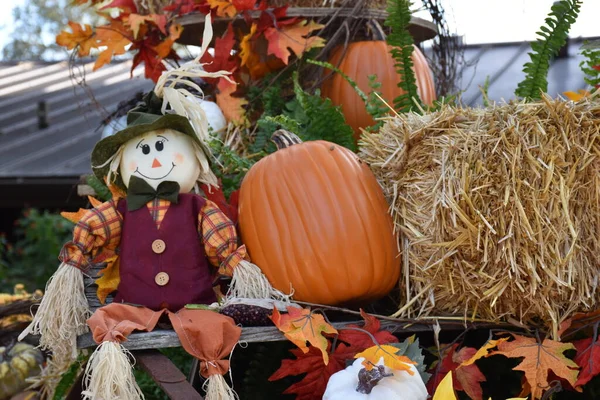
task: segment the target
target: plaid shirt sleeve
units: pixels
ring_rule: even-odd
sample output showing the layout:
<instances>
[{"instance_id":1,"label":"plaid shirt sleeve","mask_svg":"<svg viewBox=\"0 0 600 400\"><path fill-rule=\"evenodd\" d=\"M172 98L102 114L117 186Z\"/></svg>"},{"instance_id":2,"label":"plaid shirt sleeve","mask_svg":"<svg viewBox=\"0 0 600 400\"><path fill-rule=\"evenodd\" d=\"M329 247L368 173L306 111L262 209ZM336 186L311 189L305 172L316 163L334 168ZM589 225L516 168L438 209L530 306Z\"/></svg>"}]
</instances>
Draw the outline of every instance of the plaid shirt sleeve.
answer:
<instances>
[{"instance_id":1,"label":"plaid shirt sleeve","mask_svg":"<svg viewBox=\"0 0 600 400\"><path fill-rule=\"evenodd\" d=\"M117 247L120 241L122 222L122 217L116 209L114 202L112 200L101 204L94 208L87 211L77 223L73 230L73 240L65 244L61 250L59 258L62 262L83 270L85 270L89 267L90 259L94 257L97 251L101 248L108 248L113 249Z\"/></svg>"},{"instance_id":2,"label":"plaid shirt sleeve","mask_svg":"<svg viewBox=\"0 0 600 400\"><path fill-rule=\"evenodd\" d=\"M220 275L232 276L233 270L238 263L246 258L246 250L245 246L238 246L238 239L236 230L234 225L218 207L215 203L207 200L206 205L202 208L199 218L199 230L204 241L205 252L210 263L217 268Z\"/></svg>"}]
</instances>

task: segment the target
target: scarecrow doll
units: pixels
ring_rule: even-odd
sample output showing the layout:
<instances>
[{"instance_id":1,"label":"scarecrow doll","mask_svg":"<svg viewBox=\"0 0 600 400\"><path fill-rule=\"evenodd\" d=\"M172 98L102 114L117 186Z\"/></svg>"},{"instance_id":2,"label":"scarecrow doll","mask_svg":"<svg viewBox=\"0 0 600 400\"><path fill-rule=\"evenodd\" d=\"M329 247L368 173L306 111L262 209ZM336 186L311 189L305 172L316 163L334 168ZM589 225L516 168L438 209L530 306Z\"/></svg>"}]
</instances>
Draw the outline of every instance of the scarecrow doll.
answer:
<instances>
[{"instance_id":1,"label":"scarecrow doll","mask_svg":"<svg viewBox=\"0 0 600 400\"><path fill-rule=\"evenodd\" d=\"M239 246L234 225L215 204L193 192L199 183L210 187L218 185L211 168L211 154L207 145L208 125L198 99L187 90L174 87L183 84L201 90L188 77L227 76L228 72L206 73L202 69L197 59L163 75L152 92L145 96L143 103L128 113L126 128L98 142L92 153L92 167L95 174L110 186L122 189L127 195L97 205L85 213L74 228L73 240L64 245L59 257L61 264L49 283L44 297L32 323L22 334L41 333L41 346L53 352L53 358L48 367L58 374L76 357L76 337L89 328L99 346L88 361L84 377L84 399L136 399L143 397L135 381L128 356L121 344L133 330L152 331L161 319L168 319L186 351L201 361L201 374L207 378L207 399L228 399L236 396L221 376L229 370L228 358L242 331L230 318L212 311L185 308L186 304L210 304L216 301L213 283L215 274L232 277L229 298L285 298L282 293L273 289L258 267L247 261L245 246ZM108 250L112 257L110 267L105 269L99 284L104 293L117 290L113 302L98 309L91 316L84 293L83 277L98 254ZM201 54L205 52L212 34L208 17Z\"/></svg>"}]
</instances>

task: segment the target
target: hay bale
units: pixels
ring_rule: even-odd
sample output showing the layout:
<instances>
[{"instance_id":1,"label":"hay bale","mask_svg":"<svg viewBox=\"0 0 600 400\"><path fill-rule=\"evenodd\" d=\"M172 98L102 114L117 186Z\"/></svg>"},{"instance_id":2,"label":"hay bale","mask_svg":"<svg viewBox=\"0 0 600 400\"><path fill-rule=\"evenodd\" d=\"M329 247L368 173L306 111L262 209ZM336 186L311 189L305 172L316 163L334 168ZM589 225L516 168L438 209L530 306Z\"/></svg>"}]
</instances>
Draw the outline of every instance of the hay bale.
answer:
<instances>
[{"instance_id":1,"label":"hay bale","mask_svg":"<svg viewBox=\"0 0 600 400\"><path fill-rule=\"evenodd\" d=\"M360 157L370 165L389 199L402 253L402 303L397 315L407 317L448 314L482 318L495 321L513 317L524 323L541 323L551 328L555 338L560 322L575 312L597 308L600 249L600 104L586 101L575 104L546 97L540 102L502 104L483 109L445 107L439 111L421 116L411 114L389 119L378 134L365 135L360 144Z\"/></svg>"}]
</instances>

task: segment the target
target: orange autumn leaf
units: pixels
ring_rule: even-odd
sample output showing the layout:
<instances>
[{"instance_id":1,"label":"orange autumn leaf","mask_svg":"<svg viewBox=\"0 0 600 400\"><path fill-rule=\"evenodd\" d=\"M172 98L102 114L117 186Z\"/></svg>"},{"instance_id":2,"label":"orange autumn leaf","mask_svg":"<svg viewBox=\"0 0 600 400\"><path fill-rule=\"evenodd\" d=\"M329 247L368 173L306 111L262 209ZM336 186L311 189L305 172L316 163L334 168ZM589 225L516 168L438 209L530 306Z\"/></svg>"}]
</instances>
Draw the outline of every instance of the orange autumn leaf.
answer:
<instances>
[{"instance_id":1,"label":"orange autumn leaf","mask_svg":"<svg viewBox=\"0 0 600 400\"><path fill-rule=\"evenodd\" d=\"M294 307L287 307L288 314L280 314L276 307L274 310L271 319L275 325L284 335L289 340L301 349L304 354L310 350L306 344L307 342L321 351L325 365L329 363L329 357L327 350L329 342L323 334L336 334L338 331L325 321L323 315L311 312L311 309L306 309Z\"/></svg>"},{"instance_id":2,"label":"orange autumn leaf","mask_svg":"<svg viewBox=\"0 0 600 400\"><path fill-rule=\"evenodd\" d=\"M460 364L460 367L463 367L471 365L479 359L488 355L488 350L489 350L497 346L499 342L504 342L508 340L508 338L501 338L496 340L488 340L482 347L478 349L474 355L465 361Z\"/></svg>"},{"instance_id":3,"label":"orange autumn leaf","mask_svg":"<svg viewBox=\"0 0 600 400\"><path fill-rule=\"evenodd\" d=\"M87 24L82 27L80 24L70 21L68 23L71 28L72 32L63 31L58 34L56 38L56 43L61 46L65 47L70 50L78 46L78 54L80 57L89 55L91 49L97 47L97 43L91 26Z\"/></svg>"},{"instance_id":4,"label":"orange autumn leaf","mask_svg":"<svg viewBox=\"0 0 600 400\"><path fill-rule=\"evenodd\" d=\"M248 34L242 37L240 44L240 65L247 67L252 78L256 78L260 74L259 70L261 70L263 64L260 59L259 52L255 50L255 42L257 39L255 36L257 29L257 24L253 23Z\"/></svg>"},{"instance_id":5,"label":"orange autumn leaf","mask_svg":"<svg viewBox=\"0 0 600 400\"><path fill-rule=\"evenodd\" d=\"M233 18L237 14L237 10L235 6L231 2L227 0L206 0L211 9L216 9L216 13L218 17L226 17Z\"/></svg>"},{"instance_id":6,"label":"orange autumn leaf","mask_svg":"<svg viewBox=\"0 0 600 400\"><path fill-rule=\"evenodd\" d=\"M142 25L148 22L152 22L159 28L162 33L166 35L166 27L167 19L166 15L153 14L147 15L134 14L130 14L127 18L127 22L131 29L133 33L133 37L137 39L138 37L141 25Z\"/></svg>"},{"instance_id":7,"label":"orange autumn leaf","mask_svg":"<svg viewBox=\"0 0 600 400\"><path fill-rule=\"evenodd\" d=\"M414 375L414 373L409 366L417 364L405 356L400 356L396 354L398 352L398 348L390 345L375 345L354 356L354 358L364 357L364 361L362 363L366 370L371 370L383 357L383 364L387 367L399 371L407 371L410 375Z\"/></svg>"},{"instance_id":8,"label":"orange autumn leaf","mask_svg":"<svg viewBox=\"0 0 600 400\"><path fill-rule=\"evenodd\" d=\"M498 343L498 350L491 353L488 355L503 355L509 358L522 358L521 362L512 370L524 372L526 381L531 390L532 400L541 398L542 394L544 390L550 388L548 380L548 374L550 370L557 376L566 380L574 387L578 376L578 366L574 361L567 358L563 353L567 350L575 349L572 343L562 343L548 339L543 340L541 344L535 339L513 334L514 340L509 342L507 341Z\"/></svg>"},{"instance_id":9,"label":"orange autumn leaf","mask_svg":"<svg viewBox=\"0 0 600 400\"><path fill-rule=\"evenodd\" d=\"M176 40L180 37L183 30L182 26L178 24L172 24L169 28L169 36L162 42L158 45L154 47L154 49L160 58L164 58L168 56L172 49L172 47Z\"/></svg>"},{"instance_id":10,"label":"orange autumn leaf","mask_svg":"<svg viewBox=\"0 0 600 400\"><path fill-rule=\"evenodd\" d=\"M588 91L583 89L581 89L577 92L568 91L562 93L569 99L576 102L586 97L590 97L592 93Z\"/></svg>"},{"instance_id":11,"label":"orange autumn leaf","mask_svg":"<svg viewBox=\"0 0 600 400\"><path fill-rule=\"evenodd\" d=\"M126 29L122 22L113 20L110 25L98 27L96 35L99 42L99 46L105 46L106 48L99 55L96 61L93 69L94 71L100 68L104 65L110 62L111 58L115 55L120 55L125 53L126 51L125 47L132 43L129 36L130 32Z\"/></svg>"},{"instance_id":12,"label":"orange autumn leaf","mask_svg":"<svg viewBox=\"0 0 600 400\"><path fill-rule=\"evenodd\" d=\"M112 200L116 203L117 200L126 196L126 194L124 190L113 184L110 184L107 186L112 196ZM105 179L105 183L106 185L106 181Z\"/></svg>"},{"instance_id":13,"label":"orange autumn leaf","mask_svg":"<svg viewBox=\"0 0 600 400\"><path fill-rule=\"evenodd\" d=\"M318 24L313 21L309 22L305 20L293 25L284 27L280 29L273 27L268 28L265 32L265 37L268 41L268 54L274 55L283 61L287 65L289 61L289 56L293 53L299 57L306 51L313 48L324 46L325 40L317 36L305 37L312 32L321 29L324 25Z\"/></svg>"},{"instance_id":14,"label":"orange autumn leaf","mask_svg":"<svg viewBox=\"0 0 600 400\"><path fill-rule=\"evenodd\" d=\"M81 208L76 212L61 212L60 215L64 218L75 224L77 224L89 210L90 209L85 209Z\"/></svg>"},{"instance_id":15,"label":"orange autumn leaf","mask_svg":"<svg viewBox=\"0 0 600 400\"><path fill-rule=\"evenodd\" d=\"M237 125L242 125L245 121L245 111L244 107L248 102L247 100L241 97L234 97L233 94L237 89L237 85L225 79L221 78L217 84L218 92L216 95L216 100L217 104L221 109L227 121L232 122Z\"/></svg>"}]
</instances>

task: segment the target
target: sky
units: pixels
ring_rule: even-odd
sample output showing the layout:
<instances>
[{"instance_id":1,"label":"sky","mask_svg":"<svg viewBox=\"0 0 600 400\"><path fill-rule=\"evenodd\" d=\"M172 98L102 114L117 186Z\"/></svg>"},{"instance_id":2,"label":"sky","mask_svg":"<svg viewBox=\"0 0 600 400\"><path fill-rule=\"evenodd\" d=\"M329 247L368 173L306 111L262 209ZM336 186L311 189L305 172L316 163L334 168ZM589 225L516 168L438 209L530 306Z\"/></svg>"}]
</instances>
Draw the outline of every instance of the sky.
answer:
<instances>
[{"instance_id":1,"label":"sky","mask_svg":"<svg viewBox=\"0 0 600 400\"><path fill-rule=\"evenodd\" d=\"M542 24L554 0L442 0L447 12L447 19L449 24L459 35L463 35L465 43L470 44L506 42L514 42L526 40L535 40L536 32ZM571 29L570 37L600 37L600 25L597 20L600 15L600 0L584 0L577 22ZM4 12L0 13L0 50L7 43L12 27L12 8L22 4L28 0L2 0ZM425 15L419 14L428 19L425 11ZM418 0L413 1L419 4Z\"/></svg>"}]
</instances>

